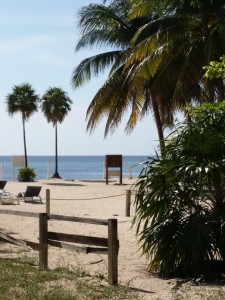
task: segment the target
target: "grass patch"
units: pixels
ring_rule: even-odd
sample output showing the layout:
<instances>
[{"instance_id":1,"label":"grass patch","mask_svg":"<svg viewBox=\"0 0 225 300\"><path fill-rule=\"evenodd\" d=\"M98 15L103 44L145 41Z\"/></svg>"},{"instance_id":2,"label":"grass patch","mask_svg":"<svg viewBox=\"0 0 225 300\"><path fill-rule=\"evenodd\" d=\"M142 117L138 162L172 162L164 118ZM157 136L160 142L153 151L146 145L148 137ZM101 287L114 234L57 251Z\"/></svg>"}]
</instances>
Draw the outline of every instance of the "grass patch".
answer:
<instances>
[{"instance_id":1,"label":"grass patch","mask_svg":"<svg viewBox=\"0 0 225 300\"><path fill-rule=\"evenodd\" d=\"M110 286L105 283L101 283L98 277L92 277L86 272L83 269L79 268L72 270L65 268L60 268L53 270L40 270L27 260L23 261L15 259L0 259L0 300L22 299L23 300L37 300L41 299L52 300L103 300L112 299L116 300L135 299L140 299L136 293L135 293L127 287L121 286Z\"/></svg>"},{"instance_id":2,"label":"grass patch","mask_svg":"<svg viewBox=\"0 0 225 300\"><path fill-rule=\"evenodd\" d=\"M198 300L220 300L225 299L225 293L222 289L218 287L219 288L206 288L200 287L191 291L186 287L186 288L180 290L176 292L174 292L171 299L174 300L191 300L189 299Z\"/></svg>"}]
</instances>

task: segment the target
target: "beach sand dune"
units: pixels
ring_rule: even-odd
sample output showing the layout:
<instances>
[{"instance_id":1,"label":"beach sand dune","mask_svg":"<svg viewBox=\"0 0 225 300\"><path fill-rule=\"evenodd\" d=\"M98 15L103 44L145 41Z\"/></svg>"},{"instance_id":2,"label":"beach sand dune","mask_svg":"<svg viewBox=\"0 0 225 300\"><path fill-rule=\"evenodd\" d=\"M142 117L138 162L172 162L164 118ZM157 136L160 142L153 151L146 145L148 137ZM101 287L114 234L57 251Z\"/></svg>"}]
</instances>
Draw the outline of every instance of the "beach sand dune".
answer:
<instances>
[{"instance_id":1,"label":"beach sand dune","mask_svg":"<svg viewBox=\"0 0 225 300\"><path fill-rule=\"evenodd\" d=\"M51 214L58 214L68 216L84 217L106 219L116 218L118 221L118 236L120 243L118 262L118 276L119 284L125 284L140 292L144 299L169 299L174 286L176 285L176 279L168 280L164 280L146 271L147 261L146 256L142 256L135 234L135 228L131 227L135 208L131 207L131 217L125 217L126 194L126 190L133 189L135 180L124 179L123 185L119 185L116 180L111 180L107 186L104 181L86 181L50 179L48 180L41 180L31 184L19 182L8 182L6 186L6 191L17 193L25 191L27 185L38 185L42 186L41 195L43 200L43 204L37 203L25 203L21 200L20 205L1 205L0 209L2 209L42 213L46 211L45 199L46 195L46 190L50 189L50 208ZM49 268L55 268L61 266L72 268L78 266L85 269L91 274L96 274L107 279L107 255L99 254L89 254L79 253L53 247L49 247ZM0 230L11 234L15 237L20 239L38 242L39 223L38 219L26 217L1 214L0 223ZM52 220L49 223L49 229L55 231L67 233L90 235L102 237L107 237L107 227L103 226ZM0 243L0 255L4 257L4 247L14 247L8 244ZM38 256L36 251L31 250L25 255Z\"/></svg>"}]
</instances>

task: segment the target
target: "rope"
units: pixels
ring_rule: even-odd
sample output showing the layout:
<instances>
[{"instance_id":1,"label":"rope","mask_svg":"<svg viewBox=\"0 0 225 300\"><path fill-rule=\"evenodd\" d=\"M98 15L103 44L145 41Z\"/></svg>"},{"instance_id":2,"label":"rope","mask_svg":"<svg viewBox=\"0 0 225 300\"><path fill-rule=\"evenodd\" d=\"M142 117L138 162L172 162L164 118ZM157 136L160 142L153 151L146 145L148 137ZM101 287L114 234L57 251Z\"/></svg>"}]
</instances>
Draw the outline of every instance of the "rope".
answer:
<instances>
[{"instance_id":1,"label":"rope","mask_svg":"<svg viewBox=\"0 0 225 300\"><path fill-rule=\"evenodd\" d=\"M99 169L97 170L102 169L103 169L103 165L101 166L99 166L91 168L82 168L82 171L89 171Z\"/></svg>"},{"instance_id":2,"label":"rope","mask_svg":"<svg viewBox=\"0 0 225 300\"><path fill-rule=\"evenodd\" d=\"M56 198L51 198L51 200L77 200L75 201L86 200L84 201L89 200L95 200L109 198L117 197L125 195L126 194L120 194L118 195L114 195L102 197L88 198L66 198L62 199ZM46 198L41 198L44 199L46 200Z\"/></svg>"}]
</instances>

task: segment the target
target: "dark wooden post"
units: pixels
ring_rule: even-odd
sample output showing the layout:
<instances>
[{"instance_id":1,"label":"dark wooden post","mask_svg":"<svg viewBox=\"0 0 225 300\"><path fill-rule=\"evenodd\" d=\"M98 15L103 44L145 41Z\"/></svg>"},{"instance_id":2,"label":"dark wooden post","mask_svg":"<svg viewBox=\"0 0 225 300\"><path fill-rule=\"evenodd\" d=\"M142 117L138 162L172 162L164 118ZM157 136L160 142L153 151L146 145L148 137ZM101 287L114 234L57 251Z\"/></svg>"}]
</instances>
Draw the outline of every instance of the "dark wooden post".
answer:
<instances>
[{"instance_id":1,"label":"dark wooden post","mask_svg":"<svg viewBox=\"0 0 225 300\"><path fill-rule=\"evenodd\" d=\"M126 193L126 207L125 216L130 217L130 212L131 198L131 190L127 190Z\"/></svg>"},{"instance_id":2,"label":"dark wooden post","mask_svg":"<svg viewBox=\"0 0 225 300\"><path fill-rule=\"evenodd\" d=\"M46 213L49 217L50 213L50 190L48 189L46 189Z\"/></svg>"},{"instance_id":3,"label":"dark wooden post","mask_svg":"<svg viewBox=\"0 0 225 300\"><path fill-rule=\"evenodd\" d=\"M107 186L108 184L108 179L109 175L108 172L108 163L106 159L105 161L105 170L106 182Z\"/></svg>"},{"instance_id":4,"label":"dark wooden post","mask_svg":"<svg viewBox=\"0 0 225 300\"><path fill-rule=\"evenodd\" d=\"M118 284L118 253L117 234L117 219L109 219L108 222L108 282L110 285L117 284Z\"/></svg>"},{"instance_id":5,"label":"dark wooden post","mask_svg":"<svg viewBox=\"0 0 225 300\"><path fill-rule=\"evenodd\" d=\"M48 226L48 215L45 213L40 213L39 216L39 268L42 269L47 269L48 267L48 246L47 242Z\"/></svg>"},{"instance_id":6,"label":"dark wooden post","mask_svg":"<svg viewBox=\"0 0 225 300\"><path fill-rule=\"evenodd\" d=\"M120 173L120 185L122 185L122 175L123 171L122 168L122 160L121 160Z\"/></svg>"}]
</instances>

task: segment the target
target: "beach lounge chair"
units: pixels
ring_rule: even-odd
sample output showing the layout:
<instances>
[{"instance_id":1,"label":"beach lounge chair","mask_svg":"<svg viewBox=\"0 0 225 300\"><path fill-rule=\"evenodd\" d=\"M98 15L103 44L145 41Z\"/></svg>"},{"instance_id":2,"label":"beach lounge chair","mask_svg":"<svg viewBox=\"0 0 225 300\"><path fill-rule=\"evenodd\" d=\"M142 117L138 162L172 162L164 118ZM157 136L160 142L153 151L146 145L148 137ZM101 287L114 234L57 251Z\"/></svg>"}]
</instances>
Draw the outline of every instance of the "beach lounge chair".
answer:
<instances>
[{"instance_id":1,"label":"beach lounge chair","mask_svg":"<svg viewBox=\"0 0 225 300\"><path fill-rule=\"evenodd\" d=\"M0 190L1 192L4 188L7 182L8 181L0 181Z\"/></svg>"},{"instance_id":2,"label":"beach lounge chair","mask_svg":"<svg viewBox=\"0 0 225 300\"><path fill-rule=\"evenodd\" d=\"M16 201L19 205L19 199L18 201L17 195L14 195L16 194L10 192L6 192L4 189L7 182L8 181L0 181L0 204L15 204Z\"/></svg>"},{"instance_id":3,"label":"beach lounge chair","mask_svg":"<svg viewBox=\"0 0 225 300\"><path fill-rule=\"evenodd\" d=\"M42 187L40 186L27 186L26 191L22 193L20 193L18 194L18 198L21 198L25 201L23 202L27 202L32 201L32 202L36 201L40 201L42 204L42 200L40 194L39 196Z\"/></svg>"}]
</instances>

